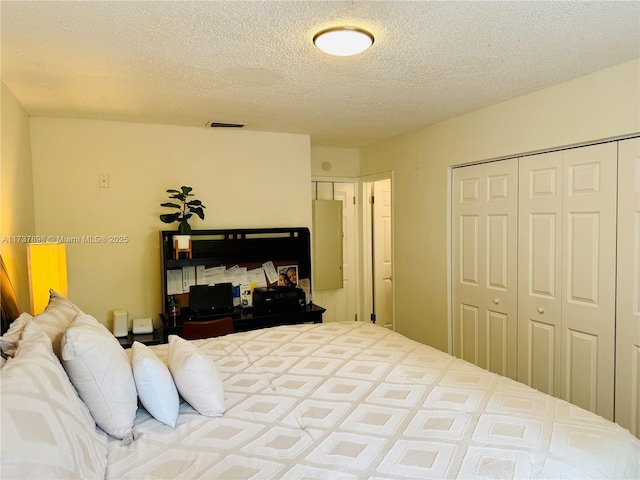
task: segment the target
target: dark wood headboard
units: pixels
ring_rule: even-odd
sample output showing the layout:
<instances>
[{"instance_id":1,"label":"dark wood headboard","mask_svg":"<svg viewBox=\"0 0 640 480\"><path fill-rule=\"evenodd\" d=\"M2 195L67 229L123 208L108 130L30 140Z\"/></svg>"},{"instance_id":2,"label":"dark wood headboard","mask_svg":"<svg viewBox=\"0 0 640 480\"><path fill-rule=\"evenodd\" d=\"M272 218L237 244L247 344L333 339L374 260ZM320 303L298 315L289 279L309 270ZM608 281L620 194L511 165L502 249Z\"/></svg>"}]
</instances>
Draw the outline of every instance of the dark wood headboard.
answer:
<instances>
[{"instance_id":1,"label":"dark wood headboard","mask_svg":"<svg viewBox=\"0 0 640 480\"><path fill-rule=\"evenodd\" d=\"M20 312L16 296L11 282L8 275L4 262L0 255L0 314L1 332L5 334L11 322L20 315Z\"/></svg>"}]
</instances>

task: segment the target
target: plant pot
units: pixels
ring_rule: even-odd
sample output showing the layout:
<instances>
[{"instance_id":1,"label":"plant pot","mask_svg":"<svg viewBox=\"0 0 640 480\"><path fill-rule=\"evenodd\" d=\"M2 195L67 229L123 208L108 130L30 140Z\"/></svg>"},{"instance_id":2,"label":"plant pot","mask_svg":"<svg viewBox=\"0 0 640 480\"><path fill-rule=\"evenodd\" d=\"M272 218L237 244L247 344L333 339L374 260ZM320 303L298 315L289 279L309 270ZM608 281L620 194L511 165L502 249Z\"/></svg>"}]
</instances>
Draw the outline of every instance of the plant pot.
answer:
<instances>
[{"instance_id":1,"label":"plant pot","mask_svg":"<svg viewBox=\"0 0 640 480\"><path fill-rule=\"evenodd\" d=\"M189 235L175 235L173 236L174 244L178 250L188 250L189 248L189 243L191 236Z\"/></svg>"}]
</instances>

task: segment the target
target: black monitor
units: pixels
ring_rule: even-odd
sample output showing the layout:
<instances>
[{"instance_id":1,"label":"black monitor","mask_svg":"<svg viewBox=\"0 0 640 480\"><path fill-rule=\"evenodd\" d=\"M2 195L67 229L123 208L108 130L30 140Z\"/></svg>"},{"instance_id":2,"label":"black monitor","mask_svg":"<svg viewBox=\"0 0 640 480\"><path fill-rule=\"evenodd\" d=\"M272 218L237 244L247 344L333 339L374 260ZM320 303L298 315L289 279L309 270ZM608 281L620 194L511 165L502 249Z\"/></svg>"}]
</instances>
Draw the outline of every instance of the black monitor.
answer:
<instances>
[{"instance_id":1,"label":"black monitor","mask_svg":"<svg viewBox=\"0 0 640 480\"><path fill-rule=\"evenodd\" d=\"M233 288L231 283L218 283L213 285L192 285L190 288L190 308L191 314L197 317L202 317L224 313L228 313L234 311L233 296Z\"/></svg>"}]
</instances>

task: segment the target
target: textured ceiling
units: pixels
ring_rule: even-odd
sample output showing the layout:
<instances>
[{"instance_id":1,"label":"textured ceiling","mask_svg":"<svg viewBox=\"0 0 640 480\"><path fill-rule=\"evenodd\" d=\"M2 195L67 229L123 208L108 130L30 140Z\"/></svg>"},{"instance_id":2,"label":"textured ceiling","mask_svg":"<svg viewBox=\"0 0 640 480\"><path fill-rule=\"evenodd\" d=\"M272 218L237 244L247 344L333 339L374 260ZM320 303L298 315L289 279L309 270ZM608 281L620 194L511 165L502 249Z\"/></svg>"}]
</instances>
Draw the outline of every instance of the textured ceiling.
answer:
<instances>
[{"instance_id":1,"label":"textured ceiling","mask_svg":"<svg viewBox=\"0 0 640 480\"><path fill-rule=\"evenodd\" d=\"M1 77L30 115L116 120L204 127L207 121L245 123L245 129L309 134L314 145L349 147L364 146L417 128L640 57L640 2L484 1L463 2L439 1L6 1L0 3L1 37ZM311 39L318 30L339 24L356 25L370 30L377 38L373 47L357 57L333 58L314 48Z\"/></svg>"}]
</instances>

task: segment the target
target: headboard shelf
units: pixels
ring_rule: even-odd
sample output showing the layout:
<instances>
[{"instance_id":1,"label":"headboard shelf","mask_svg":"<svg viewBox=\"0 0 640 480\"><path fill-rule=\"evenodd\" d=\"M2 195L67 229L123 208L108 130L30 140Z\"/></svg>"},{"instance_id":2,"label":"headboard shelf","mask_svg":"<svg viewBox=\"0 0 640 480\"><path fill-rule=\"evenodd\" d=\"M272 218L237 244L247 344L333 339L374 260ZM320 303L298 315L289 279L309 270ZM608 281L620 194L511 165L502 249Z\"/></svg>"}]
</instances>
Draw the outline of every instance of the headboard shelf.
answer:
<instances>
[{"instance_id":1,"label":"headboard shelf","mask_svg":"<svg viewBox=\"0 0 640 480\"><path fill-rule=\"evenodd\" d=\"M308 279L310 287L311 274L310 231L305 227L277 228L195 230L191 231L191 258L175 258L173 236L178 235L176 231L160 231L163 314L168 312L167 272L190 266L203 266L207 267L224 266L230 268L236 265L250 269L259 268L266 262L273 262L274 266L298 265L298 279Z\"/></svg>"}]
</instances>

